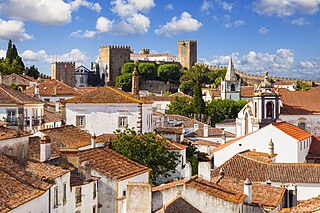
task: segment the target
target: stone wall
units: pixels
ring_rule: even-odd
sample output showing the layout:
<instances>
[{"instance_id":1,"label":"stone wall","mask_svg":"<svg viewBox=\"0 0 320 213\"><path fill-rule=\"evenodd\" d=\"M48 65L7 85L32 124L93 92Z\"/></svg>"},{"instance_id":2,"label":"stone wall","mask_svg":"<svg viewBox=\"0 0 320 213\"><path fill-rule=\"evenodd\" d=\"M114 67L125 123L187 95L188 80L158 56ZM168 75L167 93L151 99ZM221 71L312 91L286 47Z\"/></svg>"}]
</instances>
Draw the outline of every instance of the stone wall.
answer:
<instances>
[{"instance_id":1,"label":"stone wall","mask_svg":"<svg viewBox=\"0 0 320 213\"><path fill-rule=\"evenodd\" d=\"M51 69L52 78L60 81L72 87L76 86L75 85L75 62L56 62L52 63L52 71Z\"/></svg>"},{"instance_id":2,"label":"stone wall","mask_svg":"<svg viewBox=\"0 0 320 213\"><path fill-rule=\"evenodd\" d=\"M194 65L197 63L197 41L195 40L179 40L178 43L178 62L180 62L183 68L184 67L185 67L189 69Z\"/></svg>"}]
</instances>

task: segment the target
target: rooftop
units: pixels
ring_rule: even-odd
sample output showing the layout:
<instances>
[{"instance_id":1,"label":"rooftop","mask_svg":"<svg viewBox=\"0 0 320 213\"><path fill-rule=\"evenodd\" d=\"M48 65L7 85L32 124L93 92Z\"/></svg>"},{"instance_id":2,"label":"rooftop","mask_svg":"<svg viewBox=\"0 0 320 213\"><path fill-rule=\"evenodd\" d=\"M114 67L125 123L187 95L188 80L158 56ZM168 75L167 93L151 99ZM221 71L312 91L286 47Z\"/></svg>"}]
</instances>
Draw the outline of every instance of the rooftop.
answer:
<instances>
[{"instance_id":1,"label":"rooftop","mask_svg":"<svg viewBox=\"0 0 320 213\"><path fill-rule=\"evenodd\" d=\"M38 84L39 92L40 96L76 96L82 94L76 90L72 87L69 86L65 84L60 81L53 79L45 79L39 83ZM34 94L34 86L23 91L23 93L28 94L26 95L33 96Z\"/></svg>"},{"instance_id":2,"label":"rooftop","mask_svg":"<svg viewBox=\"0 0 320 213\"><path fill-rule=\"evenodd\" d=\"M43 104L40 100L15 90L8 86L4 84L0 84L0 104Z\"/></svg>"},{"instance_id":3,"label":"rooftop","mask_svg":"<svg viewBox=\"0 0 320 213\"><path fill-rule=\"evenodd\" d=\"M296 206L289 208L284 208L279 211L279 213L293 213L291 212L298 213L311 213L320 212L320 195L317 197L315 197L305 201L301 202Z\"/></svg>"},{"instance_id":4,"label":"rooftop","mask_svg":"<svg viewBox=\"0 0 320 213\"><path fill-rule=\"evenodd\" d=\"M320 137L312 136L312 141L309 149L308 154L306 157L306 159L320 159Z\"/></svg>"},{"instance_id":5,"label":"rooftop","mask_svg":"<svg viewBox=\"0 0 320 213\"><path fill-rule=\"evenodd\" d=\"M242 180L249 178L253 181L258 182L265 182L269 180L273 182L288 183L320 183L320 164L302 163L272 163L268 158L266 153L262 153L251 151L244 151L244 152L237 154L223 164L221 166L214 170L213 174L217 175L222 167L226 175L234 178L238 178Z\"/></svg>"},{"instance_id":6,"label":"rooftop","mask_svg":"<svg viewBox=\"0 0 320 213\"><path fill-rule=\"evenodd\" d=\"M62 113L47 109L48 108L44 108L44 118L45 122L61 122L62 118Z\"/></svg>"},{"instance_id":7,"label":"rooftop","mask_svg":"<svg viewBox=\"0 0 320 213\"><path fill-rule=\"evenodd\" d=\"M22 131L20 131L12 129L6 127L0 126L0 141L3 140L11 139L16 138L27 136L31 135L30 134L26 132Z\"/></svg>"},{"instance_id":8,"label":"rooftop","mask_svg":"<svg viewBox=\"0 0 320 213\"><path fill-rule=\"evenodd\" d=\"M253 86L241 86L241 90L240 91L241 97L246 97L250 98L254 96L255 94L254 95L255 91L255 87Z\"/></svg>"},{"instance_id":9,"label":"rooftop","mask_svg":"<svg viewBox=\"0 0 320 213\"><path fill-rule=\"evenodd\" d=\"M148 103L152 103L152 102L141 100L134 97L128 93L124 92L112 87L106 86L105 86L79 96L63 101L66 103L136 103L141 104Z\"/></svg>"},{"instance_id":10,"label":"rooftop","mask_svg":"<svg viewBox=\"0 0 320 213\"><path fill-rule=\"evenodd\" d=\"M208 130L208 137L216 137L221 138L223 134L222 135L223 131L219 128L217 128L211 127L209 125ZM205 137L204 134L204 128L202 127L198 129L197 130L186 135L186 137ZM236 135L227 131L224 131L226 137L235 138L236 136Z\"/></svg>"},{"instance_id":11,"label":"rooftop","mask_svg":"<svg viewBox=\"0 0 320 213\"><path fill-rule=\"evenodd\" d=\"M97 171L109 177L116 179L120 181L151 171L152 170L145 166L133 161L114 151L108 148L104 147L105 148L98 148L85 150L78 153L81 162L86 161L92 161L91 166Z\"/></svg>"},{"instance_id":12,"label":"rooftop","mask_svg":"<svg viewBox=\"0 0 320 213\"><path fill-rule=\"evenodd\" d=\"M295 125L291 124L287 122L277 122L270 125L272 125L288 135L295 139L300 141L301 140L305 139L312 136L310 133L302 129Z\"/></svg>"},{"instance_id":13,"label":"rooftop","mask_svg":"<svg viewBox=\"0 0 320 213\"><path fill-rule=\"evenodd\" d=\"M154 130L156 133L163 134L183 134L184 132L182 127L158 127Z\"/></svg>"},{"instance_id":14,"label":"rooftop","mask_svg":"<svg viewBox=\"0 0 320 213\"><path fill-rule=\"evenodd\" d=\"M158 212L171 213L201 213L200 211L193 206L188 202L181 197L178 197L169 203L162 209Z\"/></svg>"}]
</instances>

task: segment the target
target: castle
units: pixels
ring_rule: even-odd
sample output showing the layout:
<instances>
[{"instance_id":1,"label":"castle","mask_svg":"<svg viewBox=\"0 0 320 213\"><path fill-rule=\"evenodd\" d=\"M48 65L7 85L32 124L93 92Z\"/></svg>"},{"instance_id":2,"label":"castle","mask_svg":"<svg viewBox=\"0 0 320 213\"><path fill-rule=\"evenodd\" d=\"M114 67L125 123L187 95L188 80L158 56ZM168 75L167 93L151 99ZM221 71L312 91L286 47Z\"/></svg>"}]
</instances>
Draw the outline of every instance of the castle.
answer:
<instances>
[{"instance_id":1,"label":"castle","mask_svg":"<svg viewBox=\"0 0 320 213\"><path fill-rule=\"evenodd\" d=\"M54 79L58 80L72 87L75 87L75 62L54 62L53 64L52 62L51 73L51 78Z\"/></svg>"}]
</instances>

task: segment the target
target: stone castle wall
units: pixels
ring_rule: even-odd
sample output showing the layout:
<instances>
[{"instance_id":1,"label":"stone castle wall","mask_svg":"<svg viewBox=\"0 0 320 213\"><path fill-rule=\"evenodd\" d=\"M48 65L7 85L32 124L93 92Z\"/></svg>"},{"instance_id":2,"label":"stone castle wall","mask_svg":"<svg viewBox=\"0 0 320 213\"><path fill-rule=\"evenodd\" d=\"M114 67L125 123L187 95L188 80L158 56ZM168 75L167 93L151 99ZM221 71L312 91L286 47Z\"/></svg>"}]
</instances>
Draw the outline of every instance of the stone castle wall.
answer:
<instances>
[{"instance_id":1,"label":"stone castle wall","mask_svg":"<svg viewBox=\"0 0 320 213\"><path fill-rule=\"evenodd\" d=\"M60 81L72 87L76 86L75 85L75 62L56 62L52 63L52 71L51 69L52 78Z\"/></svg>"}]
</instances>

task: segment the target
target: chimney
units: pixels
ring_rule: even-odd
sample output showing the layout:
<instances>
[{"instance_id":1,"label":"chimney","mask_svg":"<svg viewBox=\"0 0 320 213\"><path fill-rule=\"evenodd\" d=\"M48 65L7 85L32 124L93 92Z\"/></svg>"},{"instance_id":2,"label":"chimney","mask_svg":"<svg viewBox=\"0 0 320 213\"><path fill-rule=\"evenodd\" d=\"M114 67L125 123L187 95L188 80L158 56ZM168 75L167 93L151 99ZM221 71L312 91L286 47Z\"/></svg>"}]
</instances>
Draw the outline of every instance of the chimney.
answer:
<instances>
[{"instance_id":1,"label":"chimney","mask_svg":"<svg viewBox=\"0 0 320 213\"><path fill-rule=\"evenodd\" d=\"M209 132L208 128L209 128L207 124L204 124L203 130L204 132L203 131L204 137L208 137Z\"/></svg>"},{"instance_id":2,"label":"chimney","mask_svg":"<svg viewBox=\"0 0 320 213\"><path fill-rule=\"evenodd\" d=\"M135 66L132 76L132 95L138 97L139 95L139 74L137 69Z\"/></svg>"},{"instance_id":3,"label":"chimney","mask_svg":"<svg viewBox=\"0 0 320 213\"><path fill-rule=\"evenodd\" d=\"M226 137L225 133L224 128L221 128L222 132L222 144L225 144L226 142Z\"/></svg>"},{"instance_id":4,"label":"chimney","mask_svg":"<svg viewBox=\"0 0 320 213\"><path fill-rule=\"evenodd\" d=\"M38 98L39 98L39 88L37 84L34 86L34 96Z\"/></svg>"},{"instance_id":5,"label":"chimney","mask_svg":"<svg viewBox=\"0 0 320 213\"><path fill-rule=\"evenodd\" d=\"M192 167L189 161L188 164L187 162L184 169L185 173L185 178L186 180L190 180L192 176Z\"/></svg>"},{"instance_id":6,"label":"chimney","mask_svg":"<svg viewBox=\"0 0 320 213\"><path fill-rule=\"evenodd\" d=\"M55 110L56 112L60 112L60 103L61 102L57 101L55 103Z\"/></svg>"},{"instance_id":7,"label":"chimney","mask_svg":"<svg viewBox=\"0 0 320 213\"><path fill-rule=\"evenodd\" d=\"M208 181L211 181L211 167L210 162L199 162L198 169L198 177L202 178Z\"/></svg>"},{"instance_id":8,"label":"chimney","mask_svg":"<svg viewBox=\"0 0 320 213\"><path fill-rule=\"evenodd\" d=\"M91 138L91 148L96 148L96 137L95 132L94 134Z\"/></svg>"},{"instance_id":9,"label":"chimney","mask_svg":"<svg viewBox=\"0 0 320 213\"><path fill-rule=\"evenodd\" d=\"M245 203L250 204L252 203L252 183L249 178L247 178L244 183L244 192L243 192L246 196L245 201L244 199Z\"/></svg>"},{"instance_id":10,"label":"chimney","mask_svg":"<svg viewBox=\"0 0 320 213\"><path fill-rule=\"evenodd\" d=\"M57 87L56 82L53 87L54 92L53 90L53 92L54 94L52 95L57 95Z\"/></svg>"},{"instance_id":11,"label":"chimney","mask_svg":"<svg viewBox=\"0 0 320 213\"><path fill-rule=\"evenodd\" d=\"M40 140L40 162L44 162L50 159L51 157L51 146L50 137L45 135L43 135Z\"/></svg>"},{"instance_id":12,"label":"chimney","mask_svg":"<svg viewBox=\"0 0 320 213\"><path fill-rule=\"evenodd\" d=\"M269 152L268 154L270 155L274 155L274 144L272 140L271 138L268 144L268 148Z\"/></svg>"},{"instance_id":13,"label":"chimney","mask_svg":"<svg viewBox=\"0 0 320 213\"><path fill-rule=\"evenodd\" d=\"M194 124L194 129L193 130L194 132L198 130L199 128L199 124Z\"/></svg>"},{"instance_id":14,"label":"chimney","mask_svg":"<svg viewBox=\"0 0 320 213\"><path fill-rule=\"evenodd\" d=\"M2 84L2 73L0 71L0 84Z\"/></svg>"},{"instance_id":15,"label":"chimney","mask_svg":"<svg viewBox=\"0 0 320 213\"><path fill-rule=\"evenodd\" d=\"M90 181L91 179L91 166L89 161L83 161L80 166L80 174L85 181Z\"/></svg>"},{"instance_id":16,"label":"chimney","mask_svg":"<svg viewBox=\"0 0 320 213\"><path fill-rule=\"evenodd\" d=\"M270 186L272 185L272 181L270 179L266 181L266 184Z\"/></svg>"},{"instance_id":17,"label":"chimney","mask_svg":"<svg viewBox=\"0 0 320 213\"><path fill-rule=\"evenodd\" d=\"M126 196L126 212L129 213L137 213L135 212L144 213L148 213L152 212L152 188L150 184L149 183L145 183L139 182L141 183L133 182L129 182L127 185L126 191L120 192L123 193L121 194Z\"/></svg>"}]
</instances>

